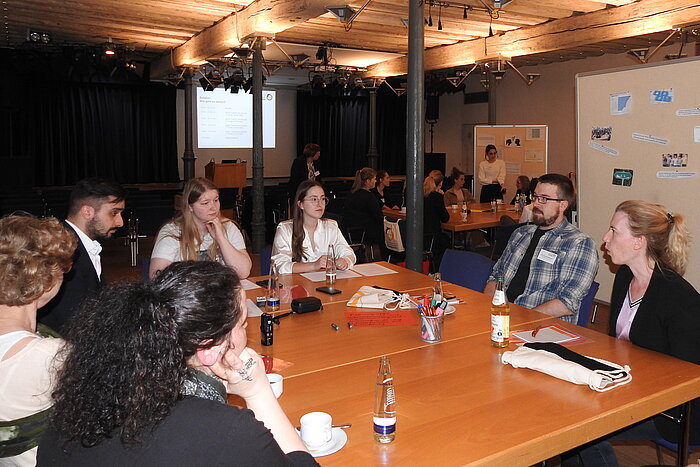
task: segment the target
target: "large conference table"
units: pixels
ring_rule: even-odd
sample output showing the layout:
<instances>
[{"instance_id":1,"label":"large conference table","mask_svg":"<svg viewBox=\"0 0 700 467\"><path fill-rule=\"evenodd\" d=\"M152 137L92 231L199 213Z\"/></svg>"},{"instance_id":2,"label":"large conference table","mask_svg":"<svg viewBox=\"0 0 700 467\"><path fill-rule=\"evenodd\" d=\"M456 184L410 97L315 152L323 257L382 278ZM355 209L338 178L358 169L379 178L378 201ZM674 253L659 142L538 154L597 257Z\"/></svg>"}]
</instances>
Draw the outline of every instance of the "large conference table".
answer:
<instances>
[{"instance_id":1,"label":"large conference table","mask_svg":"<svg viewBox=\"0 0 700 467\"><path fill-rule=\"evenodd\" d=\"M570 346L574 351L631 366L632 382L602 394L531 370L514 368L499 361L504 349L490 347L489 296L447 283L444 287L461 299L455 313L445 317L443 341L432 345L419 340L418 326L346 327L343 313L358 310L344 305L360 285L377 285L417 295L430 293L431 278L384 263L378 263L399 273L341 280L335 286L344 292L334 296L323 296L323 311L285 317L275 329L273 346L260 346L259 318L249 318L248 345L261 353L292 363L280 373L285 376L281 405L295 425L305 412L328 411L336 424L351 423L346 446L337 453L318 459L324 465L471 465L506 466L531 465L697 397L700 393L700 366L678 360L511 304L511 331L526 330L553 322L584 337L584 342ZM397 400L397 433L395 442L385 445L373 441L372 416L378 359L383 355L390 355ZM283 277L283 282L300 285L310 292L323 283L312 282L296 274ZM260 294L263 289L248 290L249 298ZM340 330L331 328L333 322Z\"/></svg>"},{"instance_id":2,"label":"large conference table","mask_svg":"<svg viewBox=\"0 0 700 467\"><path fill-rule=\"evenodd\" d=\"M457 232L496 227L501 225L501 217L504 215L511 217L516 223L520 220L521 213L516 211L513 205L499 205L496 212L490 212L490 203L469 203L470 212L466 222L462 221L460 209L446 208L451 217L448 222L441 223L442 230L453 232ZM406 213L401 211L384 207L383 212L385 217L397 219L406 219Z\"/></svg>"}]
</instances>

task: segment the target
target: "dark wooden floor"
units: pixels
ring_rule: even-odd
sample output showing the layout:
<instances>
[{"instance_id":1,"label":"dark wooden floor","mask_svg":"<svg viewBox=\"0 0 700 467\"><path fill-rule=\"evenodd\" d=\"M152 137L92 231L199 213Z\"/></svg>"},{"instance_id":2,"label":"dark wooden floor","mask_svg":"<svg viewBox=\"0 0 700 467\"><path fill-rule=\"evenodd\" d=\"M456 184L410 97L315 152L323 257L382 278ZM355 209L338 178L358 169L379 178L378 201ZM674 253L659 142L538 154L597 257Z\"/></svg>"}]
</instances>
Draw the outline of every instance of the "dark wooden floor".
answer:
<instances>
[{"instance_id":1,"label":"dark wooden floor","mask_svg":"<svg viewBox=\"0 0 700 467\"><path fill-rule=\"evenodd\" d=\"M114 239L103 243L102 263L105 276L108 282L112 283L122 281L141 280L142 276L141 266L143 259L149 257L154 243L154 237L148 237L139 240L139 255L136 268L131 266L130 249L122 239ZM640 444L624 444L614 445L618 456L618 462L621 467L635 467L658 464L656 450L652 443ZM594 322L588 327L607 335L608 330L609 308L604 304L598 304L597 316ZM258 255L252 255L253 265L251 276L257 276L260 272L260 268ZM667 451L664 454L664 463L668 465L675 465L675 454ZM558 457L547 461L547 466L560 466ZM700 453L696 452L689 458L696 462Z\"/></svg>"}]
</instances>

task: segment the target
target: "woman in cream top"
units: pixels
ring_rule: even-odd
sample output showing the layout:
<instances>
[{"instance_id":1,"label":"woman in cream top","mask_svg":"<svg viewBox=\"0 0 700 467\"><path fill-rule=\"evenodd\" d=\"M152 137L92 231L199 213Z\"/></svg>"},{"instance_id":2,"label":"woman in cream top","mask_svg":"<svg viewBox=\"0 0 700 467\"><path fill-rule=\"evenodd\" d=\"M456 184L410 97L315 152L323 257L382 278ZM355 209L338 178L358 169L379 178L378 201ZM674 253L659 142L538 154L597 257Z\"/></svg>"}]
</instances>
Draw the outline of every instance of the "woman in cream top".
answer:
<instances>
[{"instance_id":1,"label":"woman in cream top","mask_svg":"<svg viewBox=\"0 0 700 467\"><path fill-rule=\"evenodd\" d=\"M478 175L478 180L481 186L480 202L489 202L493 199L502 199L505 188L506 167L504 161L497 159L498 151L494 145L487 145L485 151L485 155L486 159L479 164Z\"/></svg>"},{"instance_id":2,"label":"woman in cream top","mask_svg":"<svg viewBox=\"0 0 700 467\"><path fill-rule=\"evenodd\" d=\"M355 264L356 258L354 253L343 236L336 222L332 220L323 218L328 199L321 185L317 182L308 180L301 183L294 198L296 202L293 207L293 219L282 222L278 225L273 244L271 262L280 274L317 271L325 268L326 264L329 245L333 245L337 269L342 270L349 269Z\"/></svg>"}]
</instances>

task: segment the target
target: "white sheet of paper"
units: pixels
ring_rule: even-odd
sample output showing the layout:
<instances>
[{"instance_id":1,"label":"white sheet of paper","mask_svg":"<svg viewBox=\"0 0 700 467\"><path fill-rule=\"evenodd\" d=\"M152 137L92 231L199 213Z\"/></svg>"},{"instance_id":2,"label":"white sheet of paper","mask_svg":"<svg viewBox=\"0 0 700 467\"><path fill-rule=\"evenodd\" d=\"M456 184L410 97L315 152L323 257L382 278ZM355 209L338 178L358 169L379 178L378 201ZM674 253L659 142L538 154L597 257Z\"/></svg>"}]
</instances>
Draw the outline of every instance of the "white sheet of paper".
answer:
<instances>
[{"instance_id":1,"label":"white sheet of paper","mask_svg":"<svg viewBox=\"0 0 700 467\"><path fill-rule=\"evenodd\" d=\"M578 336L572 337L570 335L564 334L550 327L545 327L538 331L535 337L532 336L532 330L513 333L513 336L517 337L526 342L546 342L559 343L573 340L578 338Z\"/></svg>"},{"instance_id":2,"label":"white sheet of paper","mask_svg":"<svg viewBox=\"0 0 700 467\"><path fill-rule=\"evenodd\" d=\"M261 288L260 286L251 281L247 279L242 279L241 282L244 291L245 290L251 290L257 288Z\"/></svg>"},{"instance_id":3,"label":"white sheet of paper","mask_svg":"<svg viewBox=\"0 0 700 467\"><path fill-rule=\"evenodd\" d=\"M247 312L247 316L250 317L257 317L262 315L262 310L250 299L246 299Z\"/></svg>"},{"instance_id":4,"label":"white sheet of paper","mask_svg":"<svg viewBox=\"0 0 700 467\"><path fill-rule=\"evenodd\" d=\"M300 275L313 282L321 282L326 280L325 271L317 271L313 272L302 273ZM355 272L351 270L343 270L345 271L338 270L336 277L338 279L344 279L358 277L362 277Z\"/></svg>"},{"instance_id":5,"label":"white sheet of paper","mask_svg":"<svg viewBox=\"0 0 700 467\"><path fill-rule=\"evenodd\" d=\"M384 266L374 263L365 263L356 265L351 269L365 276L373 276L389 274L394 274L398 272Z\"/></svg>"}]
</instances>

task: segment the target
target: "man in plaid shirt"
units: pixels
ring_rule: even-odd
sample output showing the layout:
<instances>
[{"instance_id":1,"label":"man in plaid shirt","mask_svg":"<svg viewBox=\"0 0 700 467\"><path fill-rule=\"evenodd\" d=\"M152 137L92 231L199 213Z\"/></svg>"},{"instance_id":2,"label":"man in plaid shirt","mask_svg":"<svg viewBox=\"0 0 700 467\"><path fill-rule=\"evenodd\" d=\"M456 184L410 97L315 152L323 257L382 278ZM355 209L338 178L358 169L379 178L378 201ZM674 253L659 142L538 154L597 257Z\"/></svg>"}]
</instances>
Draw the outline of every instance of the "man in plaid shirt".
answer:
<instances>
[{"instance_id":1,"label":"man in plaid shirt","mask_svg":"<svg viewBox=\"0 0 700 467\"><path fill-rule=\"evenodd\" d=\"M598 269L599 259L594 241L567 221L565 214L573 207L575 196L572 182L565 176L558 174L546 174L540 178L533 196L533 215L532 224L521 227L513 233L501 257L494 267L483 293L492 295L495 291L496 277L503 276L507 299L518 305L533 309L576 324L581 303L589 289Z\"/></svg>"}]
</instances>

